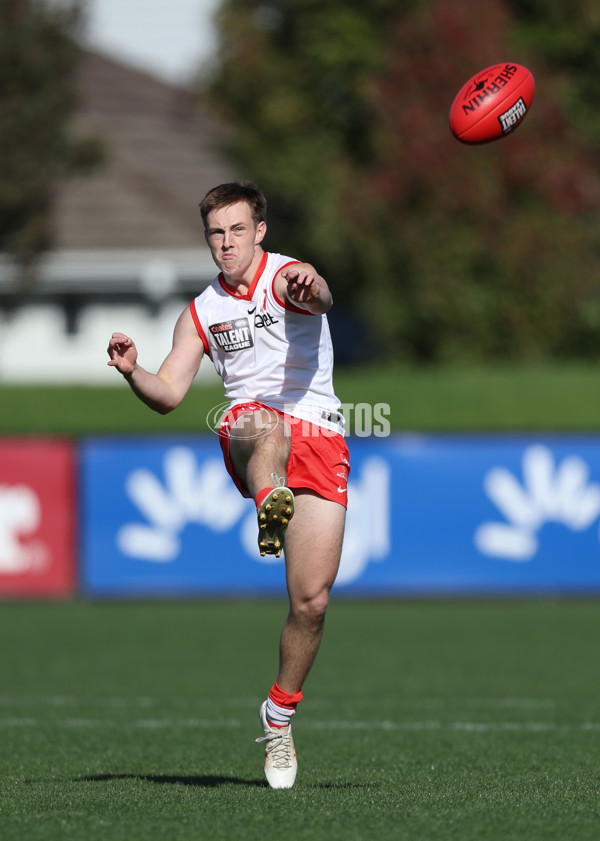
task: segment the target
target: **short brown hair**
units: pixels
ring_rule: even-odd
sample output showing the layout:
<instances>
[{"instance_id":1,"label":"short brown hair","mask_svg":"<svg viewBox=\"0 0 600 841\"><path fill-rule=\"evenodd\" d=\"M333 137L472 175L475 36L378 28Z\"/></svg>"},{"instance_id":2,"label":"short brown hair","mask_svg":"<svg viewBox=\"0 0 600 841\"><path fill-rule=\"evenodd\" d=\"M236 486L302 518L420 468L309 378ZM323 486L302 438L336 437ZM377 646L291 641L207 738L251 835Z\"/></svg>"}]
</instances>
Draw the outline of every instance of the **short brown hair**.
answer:
<instances>
[{"instance_id":1,"label":"short brown hair","mask_svg":"<svg viewBox=\"0 0 600 841\"><path fill-rule=\"evenodd\" d=\"M241 181L222 184L208 191L199 206L204 227L206 230L208 214L214 210L243 201L249 205L255 225L266 220L267 204L265 196L255 184L249 181Z\"/></svg>"}]
</instances>

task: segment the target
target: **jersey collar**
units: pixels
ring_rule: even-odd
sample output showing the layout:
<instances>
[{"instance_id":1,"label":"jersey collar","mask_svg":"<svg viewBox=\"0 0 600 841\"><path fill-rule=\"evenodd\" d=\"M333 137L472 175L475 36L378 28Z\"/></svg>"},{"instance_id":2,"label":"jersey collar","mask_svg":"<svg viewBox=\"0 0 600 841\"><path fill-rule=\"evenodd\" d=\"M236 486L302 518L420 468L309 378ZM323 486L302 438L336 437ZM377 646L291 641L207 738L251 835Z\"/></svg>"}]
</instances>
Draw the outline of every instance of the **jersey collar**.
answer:
<instances>
[{"instance_id":1,"label":"jersey collar","mask_svg":"<svg viewBox=\"0 0 600 841\"><path fill-rule=\"evenodd\" d=\"M227 286L222 273L219 273L218 279L222 289L231 296L243 300L252 300L257 285L264 271L268 257L268 253L264 252L259 265L254 276L247 293L243 294L236 294Z\"/></svg>"}]
</instances>

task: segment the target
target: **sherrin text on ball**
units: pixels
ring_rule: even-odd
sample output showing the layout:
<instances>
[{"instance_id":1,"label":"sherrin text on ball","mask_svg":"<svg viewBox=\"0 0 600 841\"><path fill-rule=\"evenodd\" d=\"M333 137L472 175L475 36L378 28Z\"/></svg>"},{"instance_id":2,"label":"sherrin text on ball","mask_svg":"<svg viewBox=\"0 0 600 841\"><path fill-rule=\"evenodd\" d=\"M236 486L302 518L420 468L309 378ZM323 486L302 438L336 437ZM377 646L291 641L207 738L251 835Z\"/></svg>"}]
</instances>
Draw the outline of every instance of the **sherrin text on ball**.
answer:
<instances>
[{"instance_id":1,"label":"sherrin text on ball","mask_svg":"<svg viewBox=\"0 0 600 841\"><path fill-rule=\"evenodd\" d=\"M451 132L460 141L467 144L481 144L502 138L513 131L521 123L531 107L535 91L535 82L532 72L522 65L511 63L503 63L488 67L470 78L459 91L454 100L450 109L449 119Z\"/></svg>"}]
</instances>

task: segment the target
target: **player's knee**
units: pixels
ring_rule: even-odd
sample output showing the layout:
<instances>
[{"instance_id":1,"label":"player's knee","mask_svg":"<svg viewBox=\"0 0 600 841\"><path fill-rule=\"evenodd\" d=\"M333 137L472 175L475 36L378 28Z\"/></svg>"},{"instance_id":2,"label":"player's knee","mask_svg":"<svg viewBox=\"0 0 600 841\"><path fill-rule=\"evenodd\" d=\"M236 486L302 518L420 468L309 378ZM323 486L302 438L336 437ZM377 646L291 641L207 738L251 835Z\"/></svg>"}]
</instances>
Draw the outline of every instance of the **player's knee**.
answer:
<instances>
[{"instance_id":1,"label":"player's knee","mask_svg":"<svg viewBox=\"0 0 600 841\"><path fill-rule=\"evenodd\" d=\"M329 587L325 587L313 595L305 595L292 600L292 610L296 615L306 625L317 629L321 627L324 621L329 599Z\"/></svg>"}]
</instances>

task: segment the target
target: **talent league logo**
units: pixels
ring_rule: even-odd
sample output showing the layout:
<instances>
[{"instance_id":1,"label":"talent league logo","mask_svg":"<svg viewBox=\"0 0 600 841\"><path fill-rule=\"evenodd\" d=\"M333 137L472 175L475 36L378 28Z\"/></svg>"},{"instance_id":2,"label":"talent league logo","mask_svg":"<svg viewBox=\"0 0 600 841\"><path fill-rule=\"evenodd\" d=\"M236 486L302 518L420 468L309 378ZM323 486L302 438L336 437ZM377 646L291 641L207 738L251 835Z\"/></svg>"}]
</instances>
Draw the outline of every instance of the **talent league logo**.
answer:
<instances>
[{"instance_id":1,"label":"talent league logo","mask_svg":"<svg viewBox=\"0 0 600 841\"><path fill-rule=\"evenodd\" d=\"M233 352L253 347L253 340L249 324L248 318L242 317L223 322L217 323L209 326L209 330L219 348L227 352Z\"/></svg>"},{"instance_id":2,"label":"talent league logo","mask_svg":"<svg viewBox=\"0 0 600 841\"><path fill-rule=\"evenodd\" d=\"M500 114L498 118L500 122L503 134L507 134L513 130L516 126L525 116L527 112L527 107L522 97L519 97L517 101L508 109L504 113Z\"/></svg>"},{"instance_id":3,"label":"talent league logo","mask_svg":"<svg viewBox=\"0 0 600 841\"><path fill-rule=\"evenodd\" d=\"M504 521L484 522L475 532L474 541L477 548L482 554L513 562L525 562L533 560L540 548L540 531L546 523L557 523L574 532L584 532L600 517L600 485L589 481L589 467L584 460L576 456L567 457L557 465L550 450L541 444L526 448L523 457L523 476L522 481L503 467L494 467L485 475L484 488L487 495L504 517Z\"/></svg>"}]
</instances>

